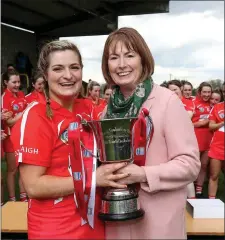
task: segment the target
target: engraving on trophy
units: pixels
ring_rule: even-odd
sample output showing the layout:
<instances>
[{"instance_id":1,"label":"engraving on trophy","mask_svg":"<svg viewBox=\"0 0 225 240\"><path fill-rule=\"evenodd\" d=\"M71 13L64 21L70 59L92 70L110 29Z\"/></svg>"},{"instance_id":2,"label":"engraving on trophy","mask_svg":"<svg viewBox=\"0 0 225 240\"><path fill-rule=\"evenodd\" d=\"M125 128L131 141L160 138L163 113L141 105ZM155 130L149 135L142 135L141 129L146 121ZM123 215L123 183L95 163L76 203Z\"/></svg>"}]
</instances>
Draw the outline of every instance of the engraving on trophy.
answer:
<instances>
[{"instance_id":1,"label":"engraving on trophy","mask_svg":"<svg viewBox=\"0 0 225 240\"><path fill-rule=\"evenodd\" d=\"M131 213L136 211L140 209L137 199L138 198L134 198L132 199L120 201L102 201L102 212L108 214L122 214Z\"/></svg>"},{"instance_id":2,"label":"engraving on trophy","mask_svg":"<svg viewBox=\"0 0 225 240\"><path fill-rule=\"evenodd\" d=\"M102 134L104 144L104 148L106 157L106 161L107 161L130 160L132 156L131 139L131 120L129 119L123 119L123 121L119 120L101 122Z\"/></svg>"}]
</instances>

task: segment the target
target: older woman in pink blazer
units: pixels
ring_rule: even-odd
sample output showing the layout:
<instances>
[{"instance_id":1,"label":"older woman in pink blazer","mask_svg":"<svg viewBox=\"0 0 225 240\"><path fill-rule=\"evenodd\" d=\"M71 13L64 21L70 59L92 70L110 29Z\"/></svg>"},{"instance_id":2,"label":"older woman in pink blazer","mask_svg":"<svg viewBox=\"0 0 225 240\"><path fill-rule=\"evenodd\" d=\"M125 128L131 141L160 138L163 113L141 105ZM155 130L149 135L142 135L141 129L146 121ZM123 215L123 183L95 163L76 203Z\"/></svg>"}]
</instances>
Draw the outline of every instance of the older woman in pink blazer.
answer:
<instances>
[{"instance_id":1,"label":"older woman in pink blazer","mask_svg":"<svg viewBox=\"0 0 225 240\"><path fill-rule=\"evenodd\" d=\"M154 71L154 61L150 51L145 41L137 31L131 28L122 28L110 34L106 41L103 54L102 65L103 75L108 83L116 85L106 111L105 118L124 117L130 117L137 116L138 112L143 108L148 109L153 122L154 130L154 134L146 155L146 161L144 166L139 166L135 164L130 164L121 169L116 173L129 173L128 177L118 181L119 183L124 184L140 183L139 199L141 207L146 213L143 218L121 222L106 222L106 239L186 239L185 218L185 209L187 194L187 185L196 179L200 169L200 165L198 147L194 132L193 126L181 102L174 93L153 83L151 76Z\"/></svg>"}]
</instances>

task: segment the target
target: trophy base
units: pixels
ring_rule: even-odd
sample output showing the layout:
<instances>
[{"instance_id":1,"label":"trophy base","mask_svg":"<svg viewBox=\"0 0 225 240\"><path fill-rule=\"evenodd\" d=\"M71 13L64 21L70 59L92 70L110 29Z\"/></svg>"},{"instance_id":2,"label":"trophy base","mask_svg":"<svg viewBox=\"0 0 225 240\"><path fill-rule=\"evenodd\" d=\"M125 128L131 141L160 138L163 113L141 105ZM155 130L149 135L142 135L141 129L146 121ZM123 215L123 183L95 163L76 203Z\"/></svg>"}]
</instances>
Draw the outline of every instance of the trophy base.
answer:
<instances>
[{"instance_id":1,"label":"trophy base","mask_svg":"<svg viewBox=\"0 0 225 240\"><path fill-rule=\"evenodd\" d=\"M134 212L129 213L115 214L111 214L99 213L99 219L101 219L103 221L124 221L140 218L144 216L144 211L141 209L138 210Z\"/></svg>"}]
</instances>

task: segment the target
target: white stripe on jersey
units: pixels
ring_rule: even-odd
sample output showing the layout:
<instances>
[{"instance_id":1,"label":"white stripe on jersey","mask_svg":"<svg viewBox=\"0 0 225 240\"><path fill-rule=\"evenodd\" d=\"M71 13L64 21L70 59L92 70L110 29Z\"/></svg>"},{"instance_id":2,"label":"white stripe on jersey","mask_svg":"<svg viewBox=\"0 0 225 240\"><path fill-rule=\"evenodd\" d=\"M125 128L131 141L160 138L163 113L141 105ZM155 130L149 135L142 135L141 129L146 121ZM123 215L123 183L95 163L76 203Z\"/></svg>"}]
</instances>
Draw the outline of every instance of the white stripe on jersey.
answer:
<instances>
[{"instance_id":1,"label":"white stripe on jersey","mask_svg":"<svg viewBox=\"0 0 225 240\"><path fill-rule=\"evenodd\" d=\"M35 106L35 105L39 103L37 102L32 102L34 103L30 104L30 106L26 108L22 117L20 131L21 135L20 136L20 146L22 146L24 141L24 136L26 123L28 114L31 108ZM22 154L21 152L19 153L18 162L22 162Z\"/></svg>"},{"instance_id":2,"label":"white stripe on jersey","mask_svg":"<svg viewBox=\"0 0 225 240\"><path fill-rule=\"evenodd\" d=\"M26 95L25 98L29 96L30 95L32 94L30 93Z\"/></svg>"},{"instance_id":3,"label":"white stripe on jersey","mask_svg":"<svg viewBox=\"0 0 225 240\"><path fill-rule=\"evenodd\" d=\"M61 121L58 125L58 135L59 137L60 129L62 124L65 119Z\"/></svg>"},{"instance_id":4,"label":"white stripe on jersey","mask_svg":"<svg viewBox=\"0 0 225 240\"><path fill-rule=\"evenodd\" d=\"M225 127L223 126L219 128L218 131L221 132L225 132Z\"/></svg>"}]
</instances>

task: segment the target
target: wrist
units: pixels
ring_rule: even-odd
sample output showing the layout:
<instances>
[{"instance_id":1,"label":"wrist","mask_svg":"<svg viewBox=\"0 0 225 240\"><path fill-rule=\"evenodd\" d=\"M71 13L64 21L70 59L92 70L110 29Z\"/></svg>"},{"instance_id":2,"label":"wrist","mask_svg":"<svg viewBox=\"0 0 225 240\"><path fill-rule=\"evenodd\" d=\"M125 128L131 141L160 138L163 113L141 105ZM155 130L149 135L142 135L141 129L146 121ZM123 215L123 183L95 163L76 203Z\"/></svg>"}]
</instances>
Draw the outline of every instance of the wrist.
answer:
<instances>
[{"instance_id":1,"label":"wrist","mask_svg":"<svg viewBox=\"0 0 225 240\"><path fill-rule=\"evenodd\" d=\"M147 182L146 171L145 173L144 167L140 167L142 172L140 180L140 183L144 183Z\"/></svg>"}]
</instances>

